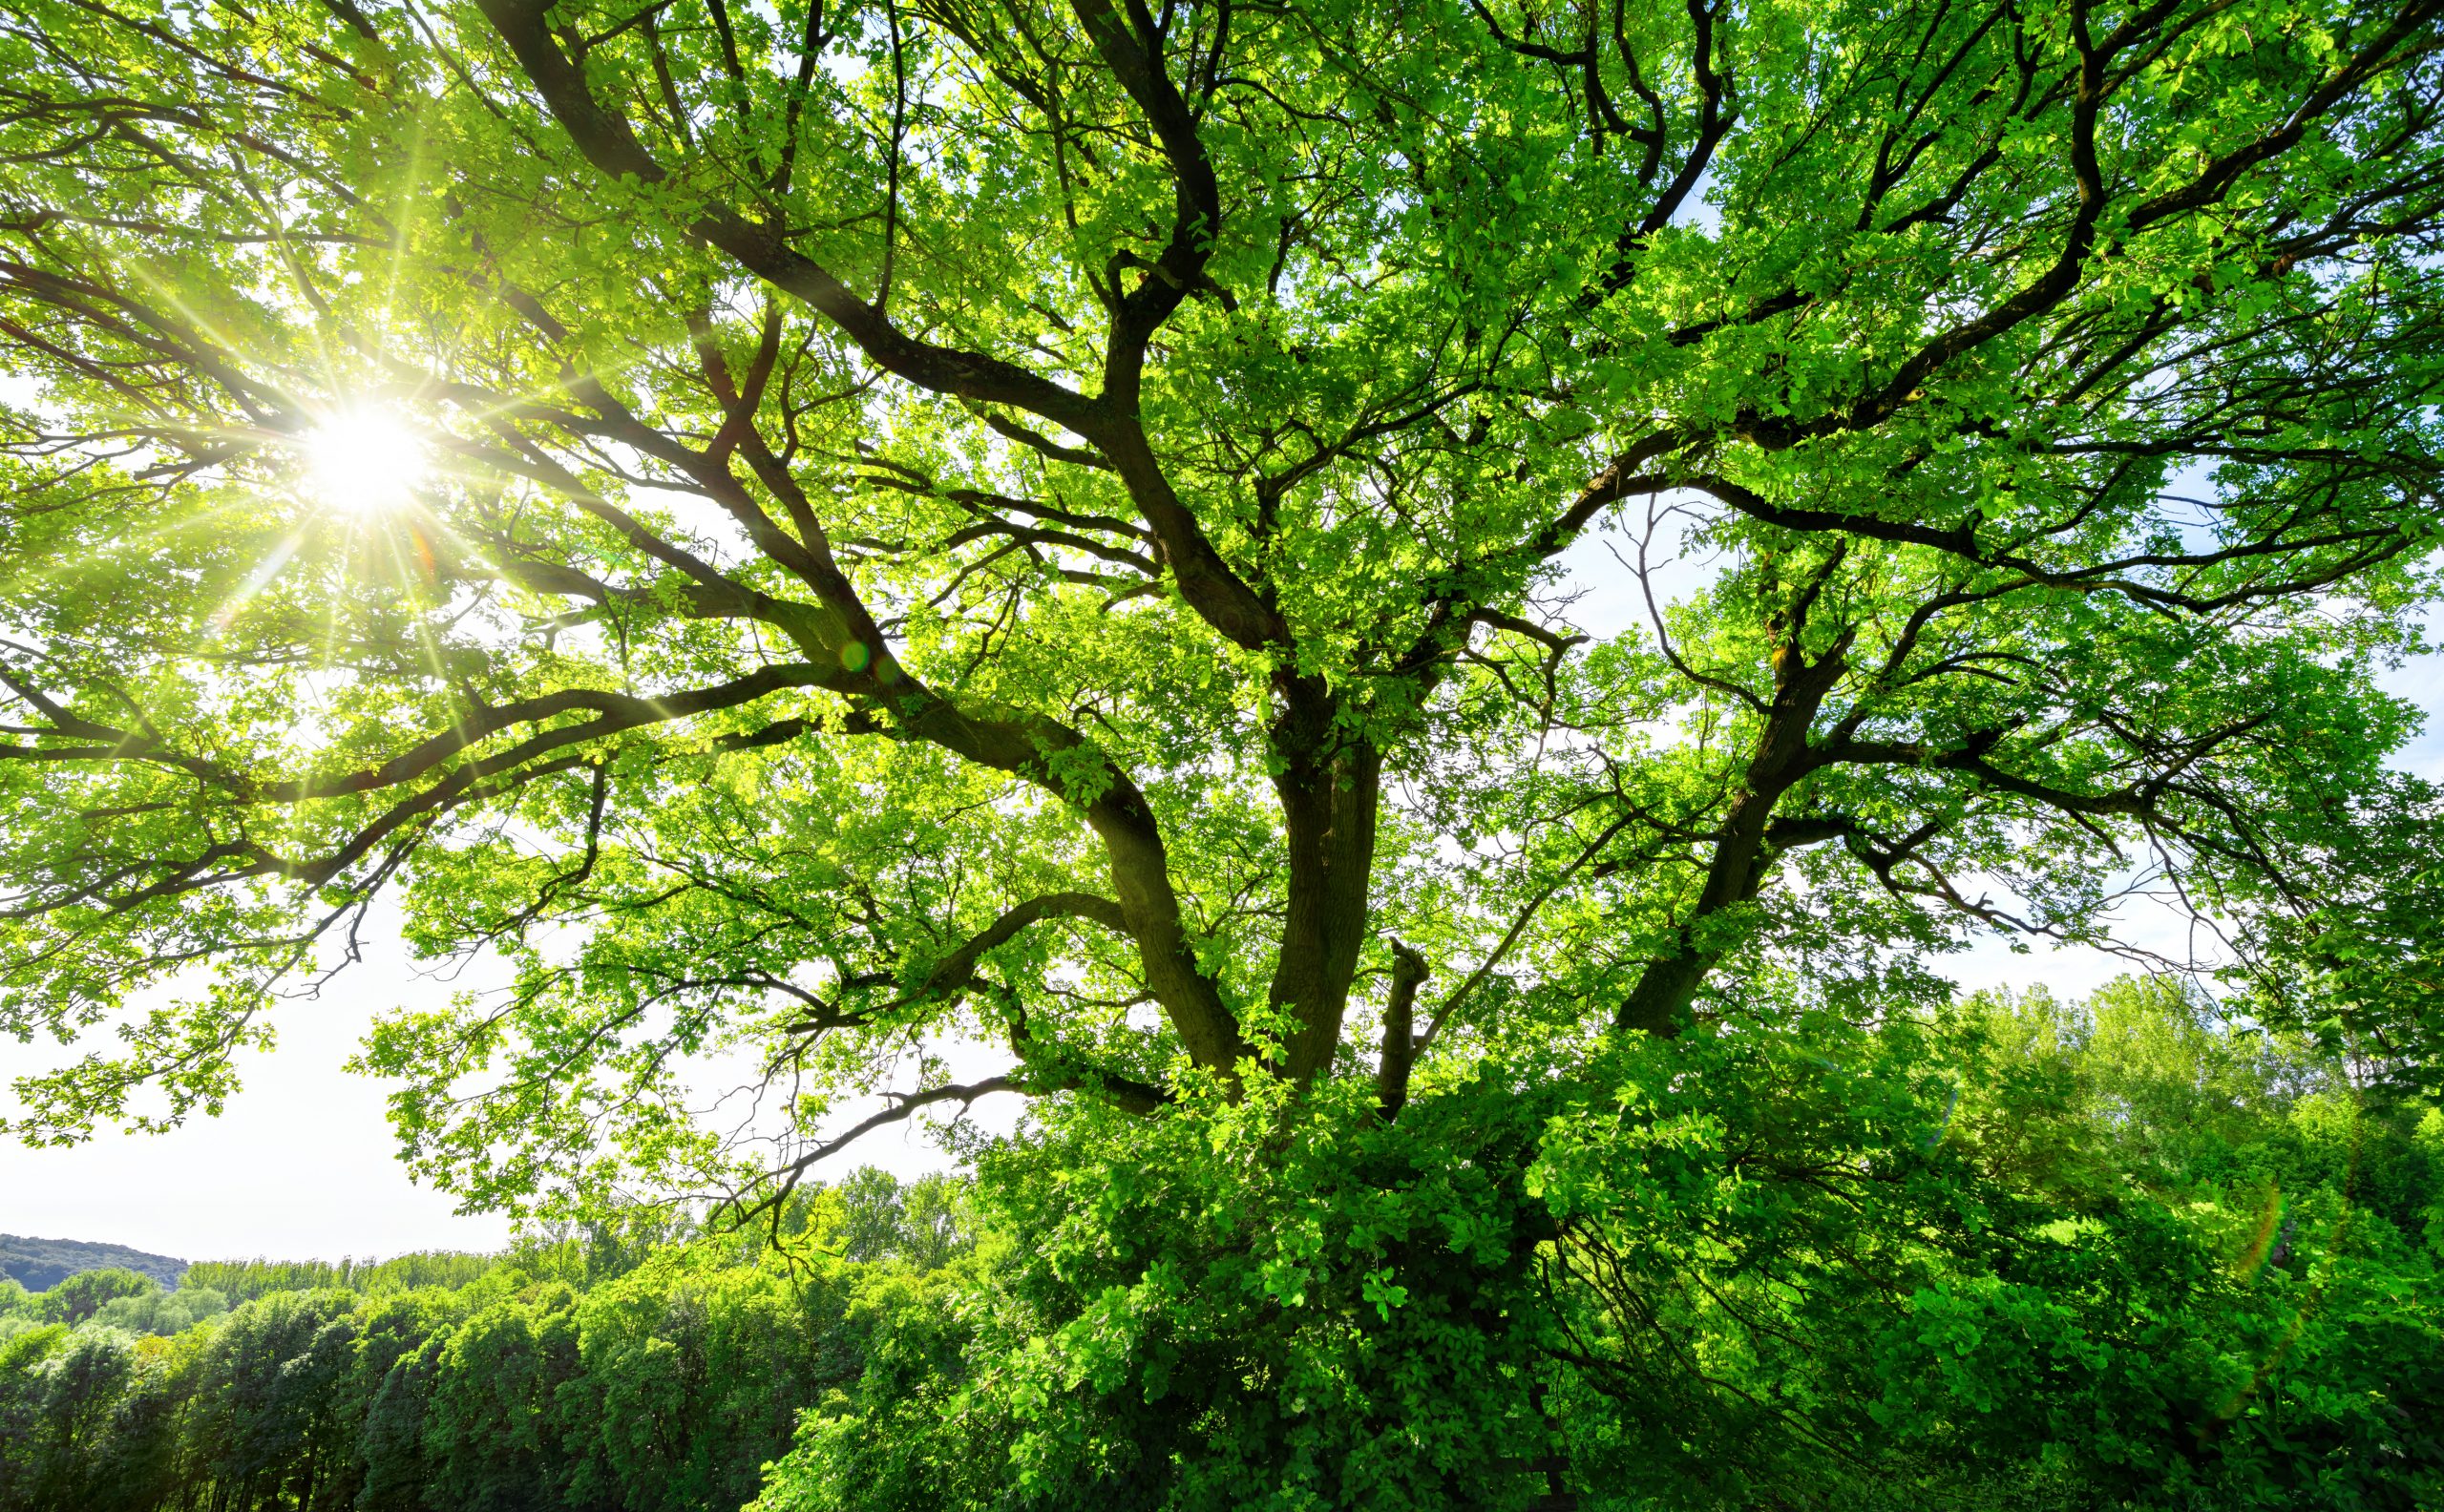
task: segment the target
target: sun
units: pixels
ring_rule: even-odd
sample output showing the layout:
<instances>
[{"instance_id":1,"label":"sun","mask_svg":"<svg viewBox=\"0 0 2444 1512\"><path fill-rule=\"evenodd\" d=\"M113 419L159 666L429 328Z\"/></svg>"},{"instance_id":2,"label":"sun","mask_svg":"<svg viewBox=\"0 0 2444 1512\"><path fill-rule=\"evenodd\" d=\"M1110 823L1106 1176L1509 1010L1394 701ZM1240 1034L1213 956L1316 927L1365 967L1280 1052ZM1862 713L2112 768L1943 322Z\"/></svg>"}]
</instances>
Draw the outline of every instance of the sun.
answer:
<instances>
[{"instance_id":1,"label":"sun","mask_svg":"<svg viewBox=\"0 0 2444 1512\"><path fill-rule=\"evenodd\" d=\"M428 448L414 427L395 412L374 407L351 407L328 414L304 437L305 481L314 499L326 507L361 513L386 512L406 506L432 472Z\"/></svg>"}]
</instances>

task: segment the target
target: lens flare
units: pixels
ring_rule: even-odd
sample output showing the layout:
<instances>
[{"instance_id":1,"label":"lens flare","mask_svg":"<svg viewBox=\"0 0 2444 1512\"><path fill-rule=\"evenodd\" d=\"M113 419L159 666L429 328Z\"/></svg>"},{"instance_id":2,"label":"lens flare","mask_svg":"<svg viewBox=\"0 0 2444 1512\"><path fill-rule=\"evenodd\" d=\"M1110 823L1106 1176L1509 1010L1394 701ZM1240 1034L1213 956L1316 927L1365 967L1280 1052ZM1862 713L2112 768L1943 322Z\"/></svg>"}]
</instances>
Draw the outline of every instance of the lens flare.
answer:
<instances>
[{"instance_id":1,"label":"lens flare","mask_svg":"<svg viewBox=\"0 0 2444 1512\"><path fill-rule=\"evenodd\" d=\"M304 438L305 482L313 498L326 507L366 514L396 510L409 504L432 472L427 447L415 429L397 414L380 409L353 408L328 415Z\"/></svg>"}]
</instances>

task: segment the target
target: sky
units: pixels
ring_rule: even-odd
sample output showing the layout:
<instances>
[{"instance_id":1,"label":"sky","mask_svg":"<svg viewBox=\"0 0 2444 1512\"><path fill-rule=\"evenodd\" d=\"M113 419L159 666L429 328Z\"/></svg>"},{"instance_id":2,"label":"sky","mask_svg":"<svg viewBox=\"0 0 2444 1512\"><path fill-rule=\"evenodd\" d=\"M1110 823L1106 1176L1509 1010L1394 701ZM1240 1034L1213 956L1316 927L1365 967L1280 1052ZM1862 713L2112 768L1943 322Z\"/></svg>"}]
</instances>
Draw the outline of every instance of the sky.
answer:
<instances>
[{"instance_id":1,"label":"sky","mask_svg":"<svg viewBox=\"0 0 2444 1512\"><path fill-rule=\"evenodd\" d=\"M183 1259L385 1257L419 1249L488 1250L506 1242L507 1225L495 1217L455 1215L453 1198L413 1184L394 1158L380 1083L341 1070L379 1008L447 999L446 986L408 978L396 936L376 936L365 963L342 975L319 1000L287 1004L278 1018L278 1046L246 1060L243 1084L218 1118L200 1117L159 1136L102 1132L81 1146L32 1149L0 1140L0 1232L117 1243ZM0 1061L53 1063L58 1052L0 1042Z\"/></svg>"},{"instance_id":2,"label":"sky","mask_svg":"<svg viewBox=\"0 0 2444 1512\"><path fill-rule=\"evenodd\" d=\"M419 975L394 932L376 921L364 963L340 976L319 999L288 1004L278 1020L279 1045L245 1064L245 1082L218 1118L199 1118L165 1135L136 1136L104 1131L77 1147L32 1149L0 1141L0 1233L117 1243L183 1259L386 1257L414 1249L496 1249L510 1234L498 1216L457 1214L453 1198L414 1184L399 1162L384 1116L384 1085L341 1069L376 1014L393 1007L437 1006L462 985ZM2130 969L2125 961L2086 948L2016 953L1995 941L1946 958L1941 969L1965 988L2045 984L2060 997L2078 997ZM1567 559L1573 620L1590 632L1612 635L1645 618L1632 579L1600 538L1581 543ZM2430 729L2400 757L2404 767L2444 780L2444 658L2427 658L2388 677L2389 688L2430 710ZM914 1123L875 1132L845 1154L843 1167L872 1164L905 1177L949 1165L942 1153ZM0 1085L14 1072L57 1062L60 1051L0 1041ZM2127 920L2126 937L2170 944L2181 922L2161 910ZM1020 1100L1002 1096L977 1105L976 1122L1005 1130L1017 1117ZM1702 569L1692 565L1668 581L1676 592L1694 587ZM959 1075L994 1069L982 1063L956 1067ZM852 1106L841 1113L844 1124L871 1109Z\"/></svg>"},{"instance_id":3,"label":"sky","mask_svg":"<svg viewBox=\"0 0 2444 1512\"><path fill-rule=\"evenodd\" d=\"M339 975L319 998L281 1006L276 1047L242 1061L243 1084L218 1118L200 1116L165 1134L133 1135L104 1129L79 1146L33 1149L0 1139L0 1233L116 1243L185 1260L384 1258L415 1250L493 1250L508 1242L510 1225L496 1214L458 1214L453 1198L416 1184L400 1162L384 1112L389 1084L344 1070L374 1018L394 1008L441 1007L456 990L489 984L478 976L443 980L408 957L394 916L377 909L365 934L366 959ZM905 1178L948 1166L939 1149L909 1124L869 1135L846 1154L844 1169L870 1164ZM69 1052L0 1040L0 1085L21 1070L60 1064ZM977 1106L977 1122L1004 1129L1017 1111L1018 1099L1002 1096ZM846 1123L877 1104L845 1107Z\"/></svg>"}]
</instances>

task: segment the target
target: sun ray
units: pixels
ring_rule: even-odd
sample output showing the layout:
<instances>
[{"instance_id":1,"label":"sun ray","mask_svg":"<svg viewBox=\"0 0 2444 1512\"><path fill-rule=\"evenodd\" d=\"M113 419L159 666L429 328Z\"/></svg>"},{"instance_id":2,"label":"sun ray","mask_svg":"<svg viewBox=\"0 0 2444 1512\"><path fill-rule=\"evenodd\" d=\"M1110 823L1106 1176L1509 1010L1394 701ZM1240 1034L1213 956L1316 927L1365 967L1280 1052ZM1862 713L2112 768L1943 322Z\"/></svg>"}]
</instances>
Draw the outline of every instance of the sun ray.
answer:
<instances>
[{"instance_id":1,"label":"sun ray","mask_svg":"<svg viewBox=\"0 0 2444 1512\"><path fill-rule=\"evenodd\" d=\"M211 615L207 622L206 640L217 639L254 598L269 585L305 542L306 531L301 528L287 534Z\"/></svg>"},{"instance_id":2,"label":"sun ray","mask_svg":"<svg viewBox=\"0 0 2444 1512\"><path fill-rule=\"evenodd\" d=\"M390 262L380 312L387 328L396 305L398 289L409 260L411 211L423 179L428 141L429 115L419 110L411 128L408 168L402 178L390 221L392 236Z\"/></svg>"},{"instance_id":3,"label":"sun ray","mask_svg":"<svg viewBox=\"0 0 2444 1512\"><path fill-rule=\"evenodd\" d=\"M152 512L157 517L121 525L115 530L115 544L119 547L170 546L212 539L234 520L249 518L257 501L232 496L195 510L168 509ZM94 569L91 556L65 557L12 563L16 570L0 578L0 591L12 591L20 586L39 584L53 588L74 583L77 574Z\"/></svg>"}]
</instances>

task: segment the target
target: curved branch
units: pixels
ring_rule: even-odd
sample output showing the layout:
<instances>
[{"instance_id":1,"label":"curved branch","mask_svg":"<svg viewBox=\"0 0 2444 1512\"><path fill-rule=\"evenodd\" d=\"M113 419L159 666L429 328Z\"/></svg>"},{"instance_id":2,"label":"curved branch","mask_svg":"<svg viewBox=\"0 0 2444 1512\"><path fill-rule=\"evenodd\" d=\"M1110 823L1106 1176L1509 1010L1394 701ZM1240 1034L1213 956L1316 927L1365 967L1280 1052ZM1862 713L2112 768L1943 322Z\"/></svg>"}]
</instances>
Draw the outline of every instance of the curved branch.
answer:
<instances>
[{"instance_id":1,"label":"curved branch","mask_svg":"<svg viewBox=\"0 0 2444 1512\"><path fill-rule=\"evenodd\" d=\"M1119 903L1094 894L1078 892L1064 892L1029 899L1005 911L990 926L965 941L937 964L920 986L905 1000L914 1001L955 996L970 984L981 957L1038 922L1054 916L1085 918L1126 937L1128 934L1127 917Z\"/></svg>"},{"instance_id":2,"label":"curved branch","mask_svg":"<svg viewBox=\"0 0 2444 1512\"><path fill-rule=\"evenodd\" d=\"M921 388L978 404L1005 406L1039 415L1095 442L1156 533L1185 600L1218 631L1245 649L1290 644L1287 621L1226 564L1158 463L1135 412L1145 345L1200 278L1220 219L1218 192L1187 109L1149 47L1142 46L1107 7L1083 0L1078 11L1111 67L1154 124L1178 179L1179 209L1169 246L1148 278L1126 299L1114 322L1101 397L1091 397L987 353L938 346L908 334L827 268L790 246L784 230L727 206L707 205L689 222L689 231L754 275L807 304L836 326L876 366ZM548 6L537 0L478 0L479 7L579 153L600 172L654 186L669 182L669 172L643 145L625 117L602 105L548 28ZM1155 29L1138 5L1133 17L1150 36Z\"/></svg>"},{"instance_id":3,"label":"curved branch","mask_svg":"<svg viewBox=\"0 0 2444 1512\"><path fill-rule=\"evenodd\" d=\"M1008 1075L998 1075L971 1083L951 1083L908 1094L883 1094L888 1099L896 1099L891 1105L863 1120L840 1135L823 1143L772 1174L783 1179L785 1186L793 1186L808 1169L878 1128L904 1122L925 1107L950 1101L959 1101L964 1108L982 1097L1001 1092L1024 1092L1024 1088Z\"/></svg>"}]
</instances>

